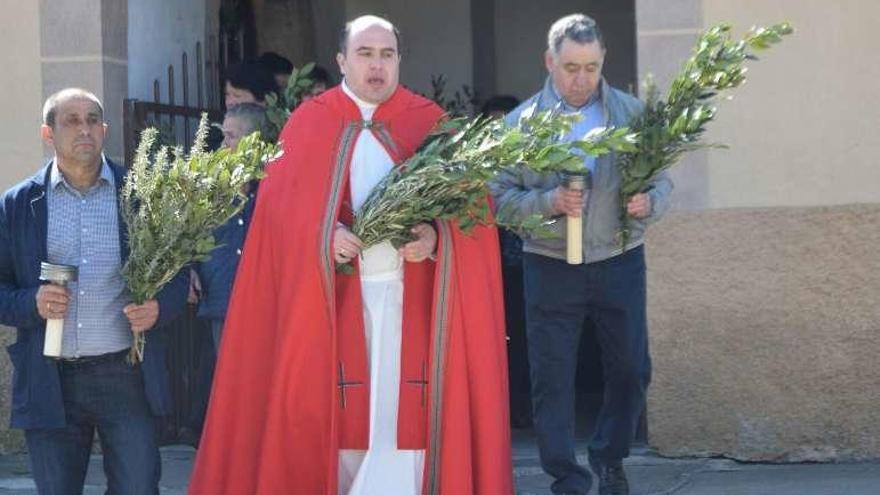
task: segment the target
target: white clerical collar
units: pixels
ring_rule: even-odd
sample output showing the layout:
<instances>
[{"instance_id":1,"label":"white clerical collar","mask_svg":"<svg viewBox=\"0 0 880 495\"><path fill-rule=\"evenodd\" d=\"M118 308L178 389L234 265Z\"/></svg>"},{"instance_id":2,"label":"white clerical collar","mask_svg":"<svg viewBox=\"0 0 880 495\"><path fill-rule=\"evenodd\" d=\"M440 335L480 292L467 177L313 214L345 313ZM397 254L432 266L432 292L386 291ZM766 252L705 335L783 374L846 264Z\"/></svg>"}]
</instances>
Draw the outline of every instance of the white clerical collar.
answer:
<instances>
[{"instance_id":1,"label":"white clerical collar","mask_svg":"<svg viewBox=\"0 0 880 495\"><path fill-rule=\"evenodd\" d=\"M349 87L343 78L342 87L345 94L355 102L357 106L361 109L362 113L371 115L378 106L378 104L371 103L364 100L358 97ZM365 118L368 118L365 114Z\"/></svg>"}]
</instances>

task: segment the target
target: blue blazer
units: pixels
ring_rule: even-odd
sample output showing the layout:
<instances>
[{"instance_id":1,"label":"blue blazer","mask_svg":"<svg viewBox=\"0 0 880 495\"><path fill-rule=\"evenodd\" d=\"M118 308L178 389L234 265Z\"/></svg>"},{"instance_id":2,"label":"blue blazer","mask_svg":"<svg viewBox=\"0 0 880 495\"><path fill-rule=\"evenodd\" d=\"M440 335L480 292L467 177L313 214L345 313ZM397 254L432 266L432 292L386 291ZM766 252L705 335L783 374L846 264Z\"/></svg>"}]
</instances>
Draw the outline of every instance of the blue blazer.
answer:
<instances>
[{"instance_id":1,"label":"blue blazer","mask_svg":"<svg viewBox=\"0 0 880 495\"><path fill-rule=\"evenodd\" d=\"M48 221L46 191L50 180L51 160L38 173L7 191L0 202L0 324L17 328L17 341L7 348L13 365L11 420L11 427L26 429L63 427L66 423L58 366L55 361L42 355L46 321L37 312L35 296L40 285L40 264L47 259L47 231ZM180 272L157 296L159 307L159 318L156 327L148 332L144 361L142 365L146 396L153 414L160 416L169 414L171 410L170 386L166 366L166 336L161 328L175 318L185 308L188 280L185 270ZM125 225L120 215L119 224L119 239L123 264L129 252ZM117 193L124 180L126 170L107 160L114 174Z\"/></svg>"}]
</instances>

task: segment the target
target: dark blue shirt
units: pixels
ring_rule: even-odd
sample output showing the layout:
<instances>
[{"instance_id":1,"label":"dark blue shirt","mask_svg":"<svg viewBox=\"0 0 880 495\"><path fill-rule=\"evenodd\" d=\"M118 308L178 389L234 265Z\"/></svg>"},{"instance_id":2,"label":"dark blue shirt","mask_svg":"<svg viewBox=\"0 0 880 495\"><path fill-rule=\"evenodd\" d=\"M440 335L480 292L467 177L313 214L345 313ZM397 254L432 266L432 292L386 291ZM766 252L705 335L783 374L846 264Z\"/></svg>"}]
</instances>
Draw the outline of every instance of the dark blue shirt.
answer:
<instances>
[{"instance_id":1,"label":"dark blue shirt","mask_svg":"<svg viewBox=\"0 0 880 495\"><path fill-rule=\"evenodd\" d=\"M255 183L248 194L248 200L241 212L216 229L213 234L218 247L210 254L210 259L196 265L196 271L201 281L202 292L197 317L222 321L225 317L237 269L255 205L256 189Z\"/></svg>"}]
</instances>

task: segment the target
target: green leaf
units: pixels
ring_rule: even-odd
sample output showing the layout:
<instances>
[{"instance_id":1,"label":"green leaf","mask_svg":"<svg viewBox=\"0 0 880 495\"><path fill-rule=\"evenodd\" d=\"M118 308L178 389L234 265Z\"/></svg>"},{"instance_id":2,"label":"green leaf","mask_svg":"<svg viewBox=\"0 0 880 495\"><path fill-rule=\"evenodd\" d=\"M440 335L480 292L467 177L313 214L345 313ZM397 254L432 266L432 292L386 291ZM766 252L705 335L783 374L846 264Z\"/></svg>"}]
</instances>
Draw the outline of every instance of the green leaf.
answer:
<instances>
[{"instance_id":1,"label":"green leaf","mask_svg":"<svg viewBox=\"0 0 880 495\"><path fill-rule=\"evenodd\" d=\"M205 140L209 127L207 116L202 116L189 157L178 147L161 147L154 154L159 132L154 128L142 133L135 157L120 192L120 210L129 238L130 254L122 269L122 275L135 303L151 298L187 264L207 259L208 254L215 246L211 232L229 219L241 205L233 207L234 201L240 200L242 184L262 175L262 165L259 160L250 160L249 156L273 156L279 149L254 137L244 138L236 150L206 151Z\"/></svg>"},{"instance_id":2,"label":"green leaf","mask_svg":"<svg viewBox=\"0 0 880 495\"><path fill-rule=\"evenodd\" d=\"M630 232L625 207L626 201L631 195L646 189L657 174L678 162L683 153L706 147L719 147L700 143L707 124L715 119L716 107L711 103L725 91L744 84L746 71L745 62L755 58L751 51L769 48L794 31L789 23L781 23L771 26L754 28L740 40L734 40L731 35L732 27L727 24L719 24L705 31L699 39L692 55L672 81L666 98L662 99L653 80L645 80L646 98L644 112L631 123L630 127L640 138L633 148L625 150L618 162L621 173L621 243L625 247Z\"/></svg>"}]
</instances>

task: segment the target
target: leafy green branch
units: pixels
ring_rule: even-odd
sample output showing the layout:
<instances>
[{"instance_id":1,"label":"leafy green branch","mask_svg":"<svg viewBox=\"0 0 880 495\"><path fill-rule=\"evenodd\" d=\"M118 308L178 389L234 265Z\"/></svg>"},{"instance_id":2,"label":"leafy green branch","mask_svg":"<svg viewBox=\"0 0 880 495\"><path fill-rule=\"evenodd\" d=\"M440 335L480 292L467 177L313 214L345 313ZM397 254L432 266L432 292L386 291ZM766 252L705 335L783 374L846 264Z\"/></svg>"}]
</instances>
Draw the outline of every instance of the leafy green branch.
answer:
<instances>
[{"instance_id":1,"label":"leafy green branch","mask_svg":"<svg viewBox=\"0 0 880 495\"><path fill-rule=\"evenodd\" d=\"M644 112L630 124L631 129L639 135L639 141L635 151L624 153L618 163L621 171L621 243L624 249L630 237L629 217L626 212L626 204L633 195L645 191L657 175L677 162L684 153L709 146L700 142L708 123L714 119L717 111L715 103L721 92L741 86L746 80L746 60L757 60L753 52L769 49L794 31L789 23L780 23L767 27L754 27L740 40L733 40L730 25L722 24L712 27L701 35L692 55L671 83L666 99L660 98L656 84L650 77L646 82L646 100Z\"/></svg>"},{"instance_id":2,"label":"leafy green branch","mask_svg":"<svg viewBox=\"0 0 880 495\"><path fill-rule=\"evenodd\" d=\"M263 176L263 164L278 156L278 147L261 140L259 132L244 137L235 149L207 150L205 142L209 128L207 115L203 114L194 143L187 157L181 147L157 146L158 130L150 127L143 132L134 160L120 193L120 207L128 237L130 254L121 271L133 301L139 304L151 299L189 263L206 260L215 246L212 232L241 210L247 198L243 193L246 183ZM133 362L143 360L144 334L135 334L135 341L130 358Z\"/></svg>"}]
</instances>

